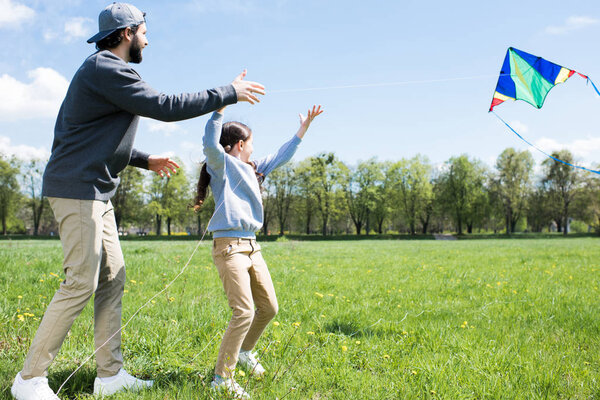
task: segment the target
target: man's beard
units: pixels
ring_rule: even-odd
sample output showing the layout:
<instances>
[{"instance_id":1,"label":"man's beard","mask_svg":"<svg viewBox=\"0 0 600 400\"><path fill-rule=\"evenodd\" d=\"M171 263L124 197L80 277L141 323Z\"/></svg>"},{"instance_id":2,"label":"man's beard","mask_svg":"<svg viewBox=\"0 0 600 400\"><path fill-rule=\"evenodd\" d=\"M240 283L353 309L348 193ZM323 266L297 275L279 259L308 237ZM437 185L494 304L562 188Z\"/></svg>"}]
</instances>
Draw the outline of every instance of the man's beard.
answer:
<instances>
[{"instance_id":1,"label":"man's beard","mask_svg":"<svg viewBox=\"0 0 600 400\"><path fill-rule=\"evenodd\" d=\"M129 51L130 62L138 64L141 63L142 59L142 52L143 48L139 45L139 41L136 36L132 43L130 48Z\"/></svg>"}]
</instances>

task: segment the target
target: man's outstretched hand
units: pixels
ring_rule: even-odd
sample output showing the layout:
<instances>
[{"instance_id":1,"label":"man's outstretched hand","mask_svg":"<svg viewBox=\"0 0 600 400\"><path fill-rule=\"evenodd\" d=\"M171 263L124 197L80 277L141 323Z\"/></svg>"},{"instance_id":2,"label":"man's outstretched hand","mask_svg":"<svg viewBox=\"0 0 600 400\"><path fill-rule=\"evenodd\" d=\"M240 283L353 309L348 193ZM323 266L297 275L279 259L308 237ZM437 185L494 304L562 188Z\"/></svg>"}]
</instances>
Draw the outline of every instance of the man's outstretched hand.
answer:
<instances>
[{"instance_id":1,"label":"man's outstretched hand","mask_svg":"<svg viewBox=\"0 0 600 400\"><path fill-rule=\"evenodd\" d=\"M148 169L157 173L162 177L166 176L171 178L171 173L176 174L179 167L179 165L168 157L164 157L152 155L148 159Z\"/></svg>"},{"instance_id":2,"label":"man's outstretched hand","mask_svg":"<svg viewBox=\"0 0 600 400\"><path fill-rule=\"evenodd\" d=\"M260 101L256 95L256 94L265 95L265 89L263 85L259 83L250 81L245 81L243 80L247 73L245 69L241 74L236 77L232 83L236 92L237 96L238 102L243 101L249 102L250 104L254 104Z\"/></svg>"}]
</instances>

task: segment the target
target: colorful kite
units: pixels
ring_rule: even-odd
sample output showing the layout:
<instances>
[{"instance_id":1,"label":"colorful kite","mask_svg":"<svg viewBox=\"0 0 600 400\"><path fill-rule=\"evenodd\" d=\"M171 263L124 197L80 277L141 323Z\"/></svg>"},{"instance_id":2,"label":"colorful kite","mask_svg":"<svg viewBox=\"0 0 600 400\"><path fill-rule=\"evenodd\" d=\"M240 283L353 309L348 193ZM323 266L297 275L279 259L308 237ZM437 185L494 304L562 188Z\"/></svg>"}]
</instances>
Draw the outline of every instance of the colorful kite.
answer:
<instances>
[{"instance_id":1,"label":"colorful kite","mask_svg":"<svg viewBox=\"0 0 600 400\"><path fill-rule=\"evenodd\" d=\"M489 111L494 113L506 126L525 142L547 156L559 162L581 169L600 174L600 171L593 170L571 164L556 158L540 149L526 140L507 123L494 112L493 108L507 100L523 100L538 108L542 107L548 92L556 85L563 82L576 73L587 80L600 96L600 93L592 81L587 76L553 63L541 58L511 47L507 51Z\"/></svg>"}]
</instances>

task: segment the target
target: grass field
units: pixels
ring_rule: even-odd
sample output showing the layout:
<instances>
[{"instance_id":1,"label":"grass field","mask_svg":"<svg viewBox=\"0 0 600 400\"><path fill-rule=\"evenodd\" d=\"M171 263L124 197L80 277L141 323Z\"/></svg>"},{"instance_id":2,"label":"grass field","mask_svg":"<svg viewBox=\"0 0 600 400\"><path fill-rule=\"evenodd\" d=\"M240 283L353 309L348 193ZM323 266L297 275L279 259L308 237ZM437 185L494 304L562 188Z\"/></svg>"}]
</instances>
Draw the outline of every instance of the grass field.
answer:
<instances>
[{"instance_id":1,"label":"grass field","mask_svg":"<svg viewBox=\"0 0 600 400\"><path fill-rule=\"evenodd\" d=\"M459 241L385 241L275 242L262 245L278 294L280 311L265 332L257 349L268 372L262 381L237 372L237 379L257 399L600 399L600 241L594 238L567 239ZM210 255L210 241L202 244L186 272L153 304L141 311L122 334L126 369L135 375L156 379L155 388L139 394L120 394L114 399L199 399L218 398L209 388L221 336L231 314ZM20 368L40 319L62 276L59 241L0 241L0 399L10 398L10 384ZM179 273L197 243L190 241L125 241L123 245L128 271L123 313L124 321ZM93 317L90 303L75 323L49 373L50 385L56 390L64 380L93 350ZM93 359L68 382L60 398L91 398L95 367Z\"/></svg>"}]
</instances>

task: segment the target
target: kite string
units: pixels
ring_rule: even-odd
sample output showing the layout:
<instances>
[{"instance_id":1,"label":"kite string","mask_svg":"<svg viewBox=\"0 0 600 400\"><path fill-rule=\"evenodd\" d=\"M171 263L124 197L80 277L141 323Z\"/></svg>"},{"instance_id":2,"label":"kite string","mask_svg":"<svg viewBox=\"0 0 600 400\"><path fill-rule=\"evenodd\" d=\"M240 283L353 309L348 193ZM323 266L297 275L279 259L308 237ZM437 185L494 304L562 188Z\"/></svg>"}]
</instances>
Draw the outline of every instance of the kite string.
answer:
<instances>
[{"instance_id":1,"label":"kite string","mask_svg":"<svg viewBox=\"0 0 600 400\"><path fill-rule=\"evenodd\" d=\"M589 169L581 166L578 166L562 160L547 153L538 147L527 140L522 136L503 119L494 111L490 111L503 123L514 133L522 140L529 145L548 157L556 161L570 166L576 168L588 171L593 173L600 174L600 171L596 170Z\"/></svg>"},{"instance_id":2,"label":"kite string","mask_svg":"<svg viewBox=\"0 0 600 400\"><path fill-rule=\"evenodd\" d=\"M58 395L64 386L76 372L80 370L91 358L113 338L125 328L126 328L136 315L156 298L163 293L184 273L203 240L208 230L209 225L216 213L224 203L224 199L215 210L208 222L203 234L197 243L193 251L185 265L172 281L167 284L164 288L153 296L134 312L132 316L100 346L89 356L66 378L55 394ZM234 191L239 185L243 179L242 177L231 191Z\"/></svg>"},{"instance_id":3,"label":"kite string","mask_svg":"<svg viewBox=\"0 0 600 400\"><path fill-rule=\"evenodd\" d=\"M435 83L480 79L493 77L497 77L499 75L496 74L492 75L480 75L463 77L447 78L423 80L402 81L396 82L390 82L374 83L350 85L304 88L273 90L269 90L269 93L284 93L308 91L325 90L337 89L360 88L395 86L414 84ZM509 74L502 74L499 76L507 75L511 75Z\"/></svg>"}]
</instances>

